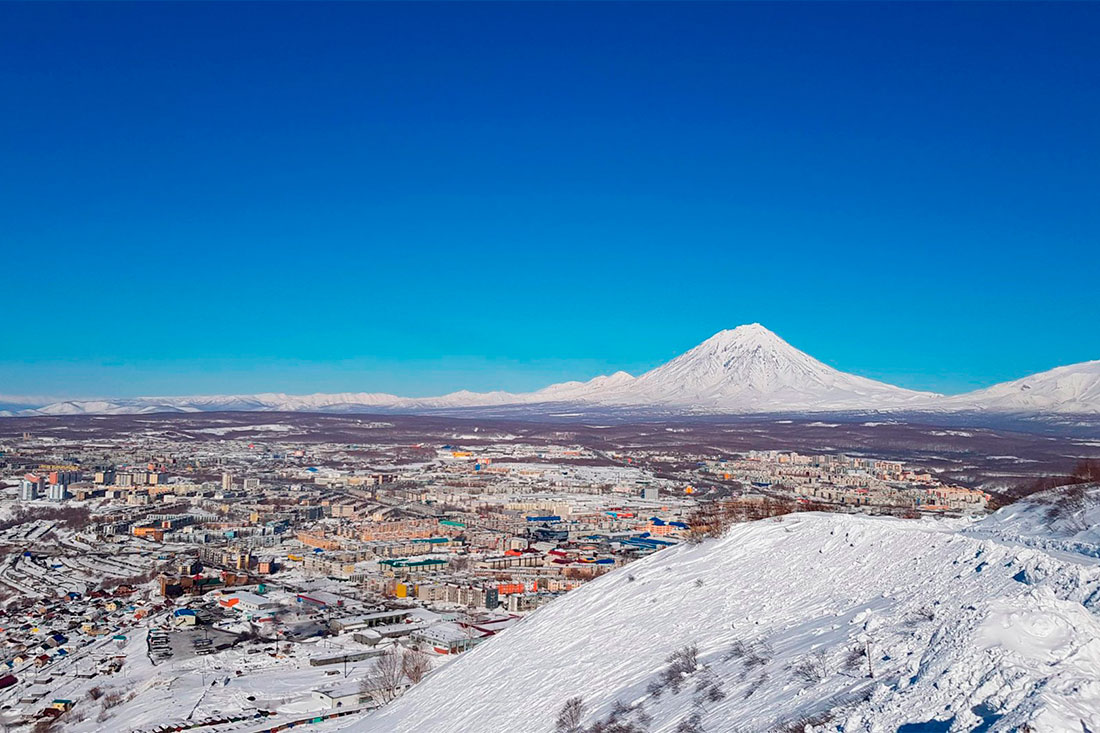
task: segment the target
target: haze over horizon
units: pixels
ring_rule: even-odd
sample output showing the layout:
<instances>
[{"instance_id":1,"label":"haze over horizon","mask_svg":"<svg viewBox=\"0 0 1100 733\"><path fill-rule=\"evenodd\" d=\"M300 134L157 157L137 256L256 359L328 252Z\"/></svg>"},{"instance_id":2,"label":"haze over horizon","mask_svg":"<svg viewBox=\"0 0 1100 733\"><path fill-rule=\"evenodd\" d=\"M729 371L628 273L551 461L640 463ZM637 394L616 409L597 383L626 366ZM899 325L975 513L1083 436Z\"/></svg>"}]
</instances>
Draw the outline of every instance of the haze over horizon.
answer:
<instances>
[{"instance_id":1,"label":"haze over horizon","mask_svg":"<svg viewBox=\"0 0 1100 733\"><path fill-rule=\"evenodd\" d=\"M726 328L759 321L797 348L838 369L911 389L958 393L1098 356L1096 290L1086 278L1100 267L1099 169L1100 5L414 4L268 5L128 4L90 5L0 4L0 65L11 113L0 116L1 228L9 287L0 350L0 394L65 397L368 391L420 397L460 390L521 392L623 370L638 376Z\"/></svg>"},{"instance_id":2,"label":"haze over horizon","mask_svg":"<svg viewBox=\"0 0 1100 733\"><path fill-rule=\"evenodd\" d=\"M653 369L633 374L618 369L591 380L566 380L523 392L499 390L475 391L463 388L439 395L400 395L367 389L294 395L280 390L235 393L247 401L209 402L206 397L234 397L234 393L175 395L144 395L120 398L108 395L79 398L36 397L0 394L0 407L44 407L47 414L95 414L103 411L186 408L243 410L260 409L290 411L373 405L382 408L445 408L570 402L657 408L692 405L720 412L875 410L880 409L947 409L1040 412L1049 411L1092 412L1100 359L1030 375L1022 389L1015 382L999 383L997 396L972 391L954 396L965 398L973 395L978 401L955 401L951 394L917 391L839 371L796 348L758 322L719 331L692 348ZM320 403L309 397L324 397Z\"/></svg>"}]
</instances>

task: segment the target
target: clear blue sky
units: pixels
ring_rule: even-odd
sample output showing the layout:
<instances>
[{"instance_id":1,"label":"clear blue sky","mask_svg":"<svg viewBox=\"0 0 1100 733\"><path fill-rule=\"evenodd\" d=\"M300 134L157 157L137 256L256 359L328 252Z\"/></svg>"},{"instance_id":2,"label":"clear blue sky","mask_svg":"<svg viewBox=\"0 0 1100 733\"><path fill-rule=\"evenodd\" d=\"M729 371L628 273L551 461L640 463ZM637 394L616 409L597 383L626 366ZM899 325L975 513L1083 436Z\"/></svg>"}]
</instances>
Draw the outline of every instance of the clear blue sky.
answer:
<instances>
[{"instance_id":1,"label":"clear blue sky","mask_svg":"<svg viewBox=\"0 0 1100 733\"><path fill-rule=\"evenodd\" d=\"M81 396L267 391L384 391L423 396L460 388L521 390L622 368L637 373L680 353L718 330L756 320L834 367L912 387L959 391L1100 355L1100 4L527 4L2 3L0 7L0 242L5 290L0 316L0 393Z\"/></svg>"}]
</instances>

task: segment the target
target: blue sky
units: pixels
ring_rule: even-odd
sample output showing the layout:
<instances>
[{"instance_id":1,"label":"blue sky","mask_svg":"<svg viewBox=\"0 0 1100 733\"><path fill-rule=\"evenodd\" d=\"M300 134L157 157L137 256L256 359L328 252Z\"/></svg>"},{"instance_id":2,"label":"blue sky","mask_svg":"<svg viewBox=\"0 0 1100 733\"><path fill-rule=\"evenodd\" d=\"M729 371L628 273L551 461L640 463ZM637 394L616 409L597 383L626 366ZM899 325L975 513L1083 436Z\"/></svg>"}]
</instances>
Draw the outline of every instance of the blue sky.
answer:
<instances>
[{"instance_id":1,"label":"blue sky","mask_svg":"<svg viewBox=\"0 0 1100 733\"><path fill-rule=\"evenodd\" d=\"M640 373L724 328L757 321L834 367L912 387L957 392L1100 355L1097 277L1100 263L1100 4L526 4L3 3L0 11L0 249L6 292L0 312L0 393L81 396L270 391L383 391L422 396L461 388L522 390L619 369Z\"/></svg>"}]
</instances>

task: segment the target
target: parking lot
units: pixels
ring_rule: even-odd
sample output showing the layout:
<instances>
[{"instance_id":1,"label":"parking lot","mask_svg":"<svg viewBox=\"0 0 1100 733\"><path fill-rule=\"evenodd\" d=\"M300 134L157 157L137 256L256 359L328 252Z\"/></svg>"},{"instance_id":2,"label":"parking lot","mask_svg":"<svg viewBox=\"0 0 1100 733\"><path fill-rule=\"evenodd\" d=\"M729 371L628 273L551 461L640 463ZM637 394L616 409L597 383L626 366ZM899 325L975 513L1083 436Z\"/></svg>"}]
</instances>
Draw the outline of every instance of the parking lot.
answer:
<instances>
[{"instance_id":1,"label":"parking lot","mask_svg":"<svg viewBox=\"0 0 1100 733\"><path fill-rule=\"evenodd\" d=\"M159 664L173 659L182 660L213 653L219 650L231 647L236 643L239 637L234 634L217 629L201 628L166 631L158 629L151 630L148 637L149 653L154 662Z\"/></svg>"}]
</instances>

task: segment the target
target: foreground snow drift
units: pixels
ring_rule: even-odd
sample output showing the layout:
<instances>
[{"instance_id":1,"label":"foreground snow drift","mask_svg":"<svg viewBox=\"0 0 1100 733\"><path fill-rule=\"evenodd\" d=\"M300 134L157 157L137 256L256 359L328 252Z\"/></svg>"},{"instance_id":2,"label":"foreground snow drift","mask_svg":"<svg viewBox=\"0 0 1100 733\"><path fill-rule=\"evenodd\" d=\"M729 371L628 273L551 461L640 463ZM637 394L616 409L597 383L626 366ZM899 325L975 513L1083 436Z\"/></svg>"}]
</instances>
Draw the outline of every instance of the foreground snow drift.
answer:
<instances>
[{"instance_id":1,"label":"foreground snow drift","mask_svg":"<svg viewBox=\"0 0 1100 733\"><path fill-rule=\"evenodd\" d=\"M1043 548L1100 557L1100 484L1077 484L1038 494L1006 507L966 530L967 534L982 537L995 537Z\"/></svg>"},{"instance_id":2,"label":"foreground snow drift","mask_svg":"<svg viewBox=\"0 0 1100 733\"><path fill-rule=\"evenodd\" d=\"M984 538L962 533L965 522L908 521L858 516L805 514L736 526L722 539L667 550L585 586L437 672L392 705L343 729L403 733L483 733L487 731L550 732L565 700L582 697L586 727L612 716L636 730L730 732L814 729L854 731L1017 731L1100 731L1100 621L1093 611L1100 602L1100 568L1093 557L1054 554L1001 539L1003 531L1014 524L997 519Z\"/></svg>"}]
</instances>

